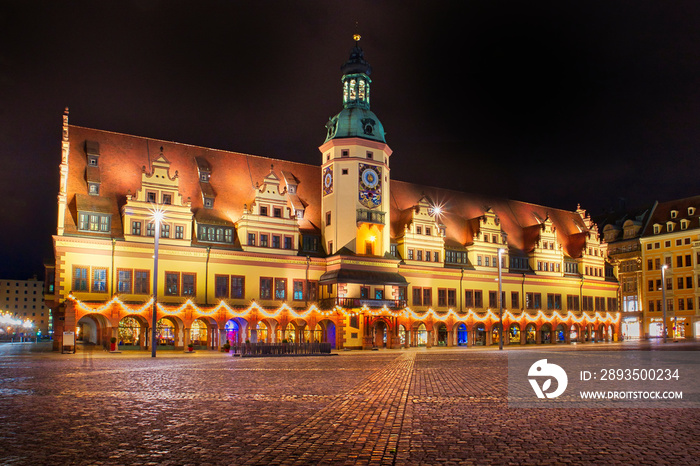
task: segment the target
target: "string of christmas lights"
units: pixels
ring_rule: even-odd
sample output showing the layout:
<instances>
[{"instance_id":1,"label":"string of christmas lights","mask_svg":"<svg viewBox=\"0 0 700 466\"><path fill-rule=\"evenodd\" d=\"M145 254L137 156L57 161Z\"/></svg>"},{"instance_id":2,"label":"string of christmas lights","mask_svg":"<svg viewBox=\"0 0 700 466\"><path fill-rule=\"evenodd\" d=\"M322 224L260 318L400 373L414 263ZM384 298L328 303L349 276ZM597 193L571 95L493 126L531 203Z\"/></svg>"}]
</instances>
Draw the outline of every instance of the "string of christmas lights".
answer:
<instances>
[{"instance_id":1,"label":"string of christmas lights","mask_svg":"<svg viewBox=\"0 0 700 466\"><path fill-rule=\"evenodd\" d=\"M313 304L305 311L298 311L284 303L276 310L267 310L253 300L245 310L236 310L223 301L210 308L201 308L189 299L177 307L157 303L159 312L166 315L175 315L180 314L189 309L203 316L211 316L224 309L228 316L246 318L254 312L267 318L277 319L282 313L286 312L294 318L305 319L313 314L328 317L338 313L347 316L355 316L365 314L373 316L404 317L419 321L425 320L431 317L437 321L443 322L451 318L459 322L465 322L469 320L480 322L493 321L500 321L498 316L492 309L487 309L485 313L481 314L470 309L465 313L460 315L451 308L444 313L439 313L431 308L420 314L407 307L402 310L393 311L385 305L378 309L372 309L364 305L357 311L349 310L337 305L331 310L323 311ZM516 314L508 310L503 310L503 320L522 323L523 319L527 323L542 321L550 323L555 320L589 324L594 323L602 323L617 324L620 320L620 314L607 312L603 315L598 311L592 314L582 312L577 316L572 311L562 314L555 310L548 315L540 309L533 315L523 312ZM153 304L152 297L148 302L132 307L123 302L118 296L114 296L111 300L101 305L91 306L71 295L67 297L84 311L90 313L103 313L116 304L127 314L141 314L151 309Z\"/></svg>"}]
</instances>

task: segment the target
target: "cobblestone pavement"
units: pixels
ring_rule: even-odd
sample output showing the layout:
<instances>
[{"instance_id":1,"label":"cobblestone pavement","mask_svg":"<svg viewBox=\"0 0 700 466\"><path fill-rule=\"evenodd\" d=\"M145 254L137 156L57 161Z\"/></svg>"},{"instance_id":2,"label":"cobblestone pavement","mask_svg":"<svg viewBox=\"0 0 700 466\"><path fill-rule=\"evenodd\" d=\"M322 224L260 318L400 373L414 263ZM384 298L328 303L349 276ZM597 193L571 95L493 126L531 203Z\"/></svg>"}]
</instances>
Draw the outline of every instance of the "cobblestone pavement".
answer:
<instances>
[{"instance_id":1,"label":"cobblestone pavement","mask_svg":"<svg viewBox=\"0 0 700 466\"><path fill-rule=\"evenodd\" d=\"M507 351L448 349L341 352L338 356L287 358L235 358L223 353L202 352L192 355L162 352L155 360L145 353L110 354L97 350L68 355L37 352L42 346L0 344L0 464L110 464L217 464L567 464L698 464L700 457L700 409L508 409L506 397ZM621 345L595 345L595 349L620 349ZM698 349L697 344L675 348Z\"/></svg>"}]
</instances>

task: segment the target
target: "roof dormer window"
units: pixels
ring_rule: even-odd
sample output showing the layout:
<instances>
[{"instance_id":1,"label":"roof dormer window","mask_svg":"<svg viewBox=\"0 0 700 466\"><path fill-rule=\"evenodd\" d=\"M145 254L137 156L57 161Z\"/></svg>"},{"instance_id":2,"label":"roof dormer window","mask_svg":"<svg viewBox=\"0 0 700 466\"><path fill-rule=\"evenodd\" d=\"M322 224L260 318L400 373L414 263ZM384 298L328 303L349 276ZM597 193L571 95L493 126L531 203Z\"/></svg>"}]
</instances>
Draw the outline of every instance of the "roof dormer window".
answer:
<instances>
[{"instance_id":1,"label":"roof dormer window","mask_svg":"<svg viewBox=\"0 0 700 466\"><path fill-rule=\"evenodd\" d=\"M88 182L88 191L89 195L94 196L98 196L99 194L99 187L100 187L99 183L94 183L90 182L89 184Z\"/></svg>"},{"instance_id":2,"label":"roof dormer window","mask_svg":"<svg viewBox=\"0 0 700 466\"><path fill-rule=\"evenodd\" d=\"M653 227L653 230L654 234L659 234L661 230L661 226L657 224L656 223Z\"/></svg>"},{"instance_id":3,"label":"roof dormer window","mask_svg":"<svg viewBox=\"0 0 700 466\"><path fill-rule=\"evenodd\" d=\"M203 204L205 209L213 209L214 199L209 197L205 197L204 200Z\"/></svg>"},{"instance_id":4,"label":"roof dormer window","mask_svg":"<svg viewBox=\"0 0 700 466\"><path fill-rule=\"evenodd\" d=\"M688 207L688 215L690 216L695 215L695 208L693 207Z\"/></svg>"},{"instance_id":5,"label":"roof dormer window","mask_svg":"<svg viewBox=\"0 0 700 466\"><path fill-rule=\"evenodd\" d=\"M678 211L676 210L672 210L671 213L671 218L674 219L677 217Z\"/></svg>"}]
</instances>

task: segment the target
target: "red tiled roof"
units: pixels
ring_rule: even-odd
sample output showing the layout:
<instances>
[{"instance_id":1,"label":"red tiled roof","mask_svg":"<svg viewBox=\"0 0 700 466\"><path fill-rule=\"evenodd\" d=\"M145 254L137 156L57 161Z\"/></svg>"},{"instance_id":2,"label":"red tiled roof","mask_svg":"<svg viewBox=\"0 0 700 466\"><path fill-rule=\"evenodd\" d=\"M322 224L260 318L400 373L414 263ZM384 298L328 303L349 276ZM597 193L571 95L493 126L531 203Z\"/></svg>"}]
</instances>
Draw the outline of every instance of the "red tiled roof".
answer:
<instances>
[{"instance_id":1,"label":"red tiled roof","mask_svg":"<svg viewBox=\"0 0 700 466\"><path fill-rule=\"evenodd\" d=\"M87 195L85 141L99 141L100 198L112 199L108 208L115 219L120 219L120 209L126 201L127 192L134 193L141 188L141 175L143 166L148 173L162 146L164 155L170 163L170 176L178 175L180 192L185 202L190 199L196 218L211 217L234 222L242 215L244 204L250 205L255 196L255 186L269 174L271 165L278 176L293 177L298 181L297 196L305 204L305 215L300 224L301 229L318 231L321 224L321 167L317 166L134 136L70 125L70 141L68 203L75 205L75 195ZM563 244L566 253L573 257L579 257L582 246L579 233L587 230L578 213L516 201L500 199L391 180L391 237L402 236L404 226L410 219L410 211L424 194L444 208L441 221L446 227L446 244L458 247L471 244L479 226L478 219L490 208L497 215L510 247L525 252L530 252L539 235L539 224L549 217L556 228L558 240ZM214 209L204 213L197 158L207 162L211 171L210 186L216 194ZM77 210L73 208L66 213L66 233L76 233ZM113 221L113 234L121 237L121 221Z\"/></svg>"}]
</instances>

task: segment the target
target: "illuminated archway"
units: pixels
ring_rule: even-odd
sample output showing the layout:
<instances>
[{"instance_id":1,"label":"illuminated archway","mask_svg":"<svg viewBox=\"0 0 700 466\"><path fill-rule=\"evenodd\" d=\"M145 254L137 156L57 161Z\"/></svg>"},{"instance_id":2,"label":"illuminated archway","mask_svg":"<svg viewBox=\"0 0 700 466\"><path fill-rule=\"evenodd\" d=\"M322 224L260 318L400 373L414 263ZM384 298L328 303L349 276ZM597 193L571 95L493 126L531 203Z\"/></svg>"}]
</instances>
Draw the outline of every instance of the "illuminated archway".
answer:
<instances>
[{"instance_id":1,"label":"illuminated archway","mask_svg":"<svg viewBox=\"0 0 700 466\"><path fill-rule=\"evenodd\" d=\"M156 328L156 340L158 345L158 349L174 349L179 339L178 336L178 327L175 321L170 317L164 317L157 321Z\"/></svg>"},{"instance_id":2,"label":"illuminated archway","mask_svg":"<svg viewBox=\"0 0 700 466\"><path fill-rule=\"evenodd\" d=\"M417 326L417 328L415 332L416 336L415 342L415 346L426 346L427 344L427 332L425 324L421 323Z\"/></svg>"},{"instance_id":3,"label":"illuminated archway","mask_svg":"<svg viewBox=\"0 0 700 466\"><path fill-rule=\"evenodd\" d=\"M460 323L460 324L456 326L456 336L457 346L468 346L468 332L467 327L464 323Z\"/></svg>"},{"instance_id":4,"label":"illuminated archway","mask_svg":"<svg viewBox=\"0 0 700 466\"><path fill-rule=\"evenodd\" d=\"M232 345L236 345L241 343L241 328L236 319L229 319L225 324L224 329L225 327L226 338L227 342Z\"/></svg>"},{"instance_id":5,"label":"illuminated archway","mask_svg":"<svg viewBox=\"0 0 700 466\"><path fill-rule=\"evenodd\" d=\"M92 314L86 314L76 323L76 340L81 341L85 344L107 345L110 341L112 328L108 321L103 315L96 313Z\"/></svg>"},{"instance_id":6,"label":"illuminated archway","mask_svg":"<svg viewBox=\"0 0 700 466\"><path fill-rule=\"evenodd\" d=\"M555 330L554 335L555 341L558 343L566 343L566 337L567 329L565 325L561 323L559 324L558 324Z\"/></svg>"},{"instance_id":7,"label":"illuminated archway","mask_svg":"<svg viewBox=\"0 0 700 466\"><path fill-rule=\"evenodd\" d=\"M526 344L536 344L537 342L537 332L535 323L531 323L526 326L525 332L526 340Z\"/></svg>"},{"instance_id":8,"label":"illuminated archway","mask_svg":"<svg viewBox=\"0 0 700 466\"><path fill-rule=\"evenodd\" d=\"M121 350L140 349L144 348L146 344L147 332L147 324L144 318L140 316L126 316L120 320L118 328L118 345Z\"/></svg>"},{"instance_id":9,"label":"illuminated archway","mask_svg":"<svg viewBox=\"0 0 700 466\"><path fill-rule=\"evenodd\" d=\"M508 332L509 343L512 344L520 344L521 340L520 326L516 323L514 323L510 325Z\"/></svg>"},{"instance_id":10,"label":"illuminated archway","mask_svg":"<svg viewBox=\"0 0 700 466\"><path fill-rule=\"evenodd\" d=\"M540 331L540 342L543 344L548 344L552 342L552 328L551 324L547 323L546 323L541 326Z\"/></svg>"},{"instance_id":11,"label":"illuminated archway","mask_svg":"<svg viewBox=\"0 0 700 466\"><path fill-rule=\"evenodd\" d=\"M491 344L495 345L499 344L499 340L500 336L499 333L499 329L501 329L501 324L499 323L495 323L492 325L491 332L491 338L492 336Z\"/></svg>"},{"instance_id":12,"label":"illuminated archway","mask_svg":"<svg viewBox=\"0 0 700 466\"><path fill-rule=\"evenodd\" d=\"M319 324L321 328L321 335L320 342L326 343L330 343L332 348L336 348L336 327L334 323L327 319L325 319L321 321L320 320Z\"/></svg>"},{"instance_id":13,"label":"illuminated archway","mask_svg":"<svg viewBox=\"0 0 700 466\"><path fill-rule=\"evenodd\" d=\"M198 349L206 349L208 345L209 333L208 328L206 323L200 319L196 319L196 320L192 322L190 329L190 342Z\"/></svg>"},{"instance_id":14,"label":"illuminated archway","mask_svg":"<svg viewBox=\"0 0 700 466\"><path fill-rule=\"evenodd\" d=\"M292 343L296 343L297 339L297 331L296 326L293 322L289 322L285 328L283 338L283 340L287 340L287 342Z\"/></svg>"},{"instance_id":15,"label":"illuminated archway","mask_svg":"<svg viewBox=\"0 0 700 466\"><path fill-rule=\"evenodd\" d=\"M486 346L486 337L487 337L485 325L482 323L478 323L473 327L474 339L474 346Z\"/></svg>"}]
</instances>

